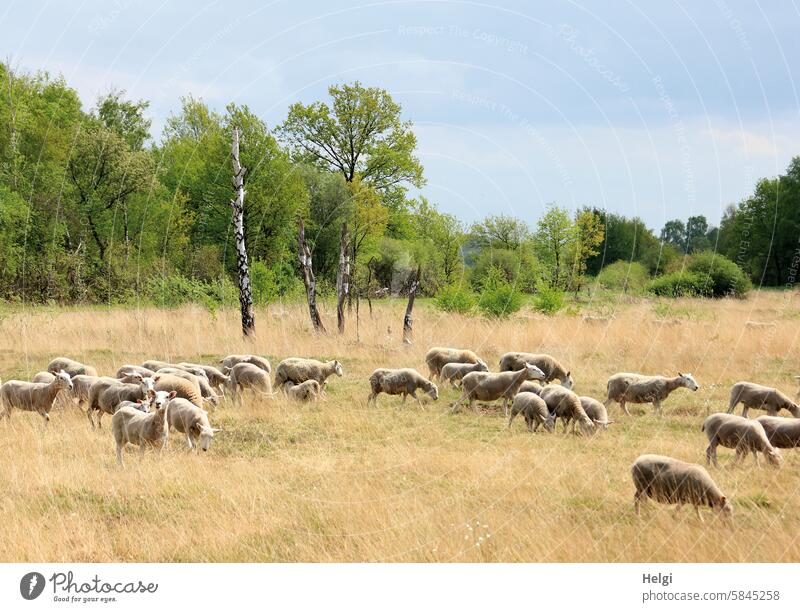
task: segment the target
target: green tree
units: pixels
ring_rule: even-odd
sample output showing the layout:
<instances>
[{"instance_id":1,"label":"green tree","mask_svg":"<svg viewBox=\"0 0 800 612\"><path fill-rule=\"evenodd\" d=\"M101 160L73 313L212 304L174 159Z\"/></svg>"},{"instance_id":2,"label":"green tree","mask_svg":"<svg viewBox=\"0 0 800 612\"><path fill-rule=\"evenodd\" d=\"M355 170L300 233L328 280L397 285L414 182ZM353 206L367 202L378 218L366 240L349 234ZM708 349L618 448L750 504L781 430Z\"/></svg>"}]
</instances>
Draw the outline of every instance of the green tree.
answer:
<instances>
[{"instance_id":1,"label":"green tree","mask_svg":"<svg viewBox=\"0 0 800 612\"><path fill-rule=\"evenodd\" d=\"M661 240L666 243L673 245L683 252L686 250L687 238L686 227L682 220L675 219L673 220L667 221L661 231Z\"/></svg>"},{"instance_id":2,"label":"green tree","mask_svg":"<svg viewBox=\"0 0 800 612\"><path fill-rule=\"evenodd\" d=\"M567 210L559 207L551 203L543 216L539 219L534 237L534 243L538 257L548 272L550 287L562 287L568 275L569 269L568 254L570 246L575 237L575 228Z\"/></svg>"},{"instance_id":3,"label":"green tree","mask_svg":"<svg viewBox=\"0 0 800 612\"><path fill-rule=\"evenodd\" d=\"M519 219L505 215L490 215L481 221L472 225L471 232L477 244L482 248L495 248L511 250L517 250L530 236L530 230L525 222Z\"/></svg>"}]
</instances>

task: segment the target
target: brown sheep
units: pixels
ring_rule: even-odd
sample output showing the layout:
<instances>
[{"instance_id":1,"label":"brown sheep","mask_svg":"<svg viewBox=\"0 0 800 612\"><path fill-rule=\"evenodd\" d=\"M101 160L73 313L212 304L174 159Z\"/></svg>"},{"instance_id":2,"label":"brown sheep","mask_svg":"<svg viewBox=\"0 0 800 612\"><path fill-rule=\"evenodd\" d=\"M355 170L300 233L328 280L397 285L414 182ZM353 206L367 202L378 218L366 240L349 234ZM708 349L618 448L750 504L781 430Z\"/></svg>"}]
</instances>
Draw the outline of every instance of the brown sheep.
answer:
<instances>
[{"instance_id":1,"label":"brown sheep","mask_svg":"<svg viewBox=\"0 0 800 612\"><path fill-rule=\"evenodd\" d=\"M467 400L470 408L473 408L475 400L484 401L494 401L501 398L505 416L508 416L508 403L517 393L524 380L543 380L544 374L538 367L526 364L524 368L518 371L497 373L481 372L473 372L466 375L462 380L463 393L451 409L451 413L457 411L463 401Z\"/></svg>"},{"instance_id":2,"label":"brown sheep","mask_svg":"<svg viewBox=\"0 0 800 612\"><path fill-rule=\"evenodd\" d=\"M539 354L519 352L509 352L502 356L499 363L500 371L515 371L521 369L524 363L528 363L537 366L544 372L546 377L544 382L548 383L554 380L558 379L561 385L571 390L574 386L574 382L569 371L553 357L547 354Z\"/></svg>"},{"instance_id":3,"label":"brown sheep","mask_svg":"<svg viewBox=\"0 0 800 612\"><path fill-rule=\"evenodd\" d=\"M377 397L381 392L390 395L402 395L404 404L408 395L415 399L421 408L422 402L415 392L420 388L434 400L438 400L438 389L436 385L425 378L416 370L411 368L395 369L389 369L381 368L374 371L369 378L371 389L367 402L377 404Z\"/></svg>"},{"instance_id":4,"label":"brown sheep","mask_svg":"<svg viewBox=\"0 0 800 612\"><path fill-rule=\"evenodd\" d=\"M657 414L661 414L661 403L675 390L683 387L697 392L699 385L691 373L684 374L678 373L677 377L669 378L662 376L649 376L632 373L618 373L609 378L607 385L607 399L603 402L607 409L614 400L619 403L626 415L631 416L625 403L652 403Z\"/></svg>"},{"instance_id":5,"label":"brown sheep","mask_svg":"<svg viewBox=\"0 0 800 612\"><path fill-rule=\"evenodd\" d=\"M777 448L796 448L800 446L800 419L761 415L756 419L762 426L770 443Z\"/></svg>"},{"instance_id":6,"label":"brown sheep","mask_svg":"<svg viewBox=\"0 0 800 612\"><path fill-rule=\"evenodd\" d=\"M763 426L759 421L724 413L715 413L706 418L701 428L709 440L709 445L706 451L707 462L718 466L716 449L719 445L736 450L736 463L741 462L748 453L752 453L758 465L758 453L763 453L768 462L778 468L782 462L780 452L771 445Z\"/></svg>"},{"instance_id":7,"label":"brown sheep","mask_svg":"<svg viewBox=\"0 0 800 612\"><path fill-rule=\"evenodd\" d=\"M776 389L745 381L741 381L734 384L731 389L729 405L727 412L732 413L737 404L741 402L743 406L742 416L746 418L750 408L766 410L769 416L777 416L781 409L786 409L795 417L800 417L800 407L785 394Z\"/></svg>"}]
</instances>

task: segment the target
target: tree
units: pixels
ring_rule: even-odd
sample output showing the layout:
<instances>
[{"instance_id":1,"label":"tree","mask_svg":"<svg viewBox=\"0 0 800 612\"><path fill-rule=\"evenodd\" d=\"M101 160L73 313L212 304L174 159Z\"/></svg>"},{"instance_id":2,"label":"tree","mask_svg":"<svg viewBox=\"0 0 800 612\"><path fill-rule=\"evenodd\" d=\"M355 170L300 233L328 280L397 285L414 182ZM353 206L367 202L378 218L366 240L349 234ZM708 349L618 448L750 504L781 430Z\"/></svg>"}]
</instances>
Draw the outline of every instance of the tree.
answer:
<instances>
[{"instance_id":1,"label":"tree","mask_svg":"<svg viewBox=\"0 0 800 612\"><path fill-rule=\"evenodd\" d=\"M244 178L247 170L240 162L239 133L238 127L234 127L232 131L232 141L231 158L233 169L233 186L236 196L230 201L233 213L234 237L237 256L237 265L241 313L242 330L245 337L255 335L255 321L248 263L248 256L245 242L244 219L244 199L245 195Z\"/></svg>"},{"instance_id":2,"label":"tree","mask_svg":"<svg viewBox=\"0 0 800 612\"><path fill-rule=\"evenodd\" d=\"M113 90L106 95L99 98L96 107L96 117L103 127L120 135L128 144L130 150L135 151L141 150L150 135L151 120L145 117L144 113L149 106L149 102L142 100L136 102L128 101L123 98L125 90L117 91Z\"/></svg>"},{"instance_id":3,"label":"tree","mask_svg":"<svg viewBox=\"0 0 800 612\"><path fill-rule=\"evenodd\" d=\"M386 227L388 216L387 210L381 203L378 193L369 185L362 182L358 176L354 181L349 184L353 213L351 223L350 240L351 256L350 260L351 268L351 284L360 268L359 264L365 255L369 258L379 239L383 234ZM352 291L348 294L348 306L352 305Z\"/></svg>"},{"instance_id":4,"label":"tree","mask_svg":"<svg viewBox=\"0 0 800 612\"><path fill-rule=\"evenodd\" d=\"M413 236L415 236L423 255L418 255L417 259L424 259L427 264L424 276L427 283L433 284L436 290L440 284L449 284L455 281L457 273L463 270L464 265L461 249L465 239L465 229L463 223L452 215L441 213L425 197L420 197L419 201L415 203L413 214Z\"/></svg>"},{"instance_id":5,"label":"tree","mask_svg":"<svg viewBox=\"0 0 800 612\"><path fill-rule=\"evenodd\" d=\"M526 223L514 217L503 215L491 215L473 225L471 231L477 242L483 248L496 248L512 250L518 249L530 236L530 231Z\"/></svg>"},{"instance_id":6,"label":"tree","mask_svg":"<svg viewBox=\"0 0 800 612\"><path fill-rule=\"evenodd\" d=\"M549 204L546 213L538 220L534 241L538 257L549 272L550 278L549 282L551 287L562 287L568 270L567 255L570 244L574 239L575 230L568 211L553 204Z\"/></svg>"},{"instance_id":7,"label":"tree","mask_svg":"<svg viewBox=\"0 0 800 612\"><path fill-rule=\"evenodd\" d=\"M686 236L686 228L684 224L681 220L676 219L667 221L661 231L661 240L666 243L671 244L675 246L682 251L685 252L687 243Z\"/></svg>"},{"instance_id":8,"label":"tree","mask_svg":"<svg viewBox=\"0 0 800 612\"><path fill-rule=\"evenodd\" d=\"M707 236L709 229L707 219L702 215L689 217L687 221L686 228L686 253L693 253L708 250L710 244Z\"/></svg>"},{"instance_id":9,"label":"tree","mask_svg":"<svg viewBox=\"0 0 800 612\"><path fill-rule=\"evenodd\" d=\"M572 268L570 284L575 291L579 290L585 275L589 258L599 254L599 246L603 243L604 229L600 216L586 209L576 214L572 242L569 249L572 262Z\"/></svg>"}]
</instances>

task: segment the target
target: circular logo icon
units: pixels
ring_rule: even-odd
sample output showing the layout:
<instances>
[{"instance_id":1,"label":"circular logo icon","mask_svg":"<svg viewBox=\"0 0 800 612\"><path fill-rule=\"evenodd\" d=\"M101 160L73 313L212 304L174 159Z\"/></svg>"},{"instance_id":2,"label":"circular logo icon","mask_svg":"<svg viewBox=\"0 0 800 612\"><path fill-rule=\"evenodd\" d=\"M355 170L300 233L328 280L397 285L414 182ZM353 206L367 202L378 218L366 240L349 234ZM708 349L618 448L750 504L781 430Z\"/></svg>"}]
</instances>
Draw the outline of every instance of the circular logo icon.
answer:
<instances>
[{"instance_id":1,"label":"circular logo icon","mask_svg":"<svg viewBox=\"0 0 800 612\"><path fill-rule=\"evenodd\" d=\"M41 573L35 572L29 572L23 576L20 582L20 592L22 597L27 600L33 600L40 596L44 589L45 585L45 578Z\"/></svg>"}]
</instances>

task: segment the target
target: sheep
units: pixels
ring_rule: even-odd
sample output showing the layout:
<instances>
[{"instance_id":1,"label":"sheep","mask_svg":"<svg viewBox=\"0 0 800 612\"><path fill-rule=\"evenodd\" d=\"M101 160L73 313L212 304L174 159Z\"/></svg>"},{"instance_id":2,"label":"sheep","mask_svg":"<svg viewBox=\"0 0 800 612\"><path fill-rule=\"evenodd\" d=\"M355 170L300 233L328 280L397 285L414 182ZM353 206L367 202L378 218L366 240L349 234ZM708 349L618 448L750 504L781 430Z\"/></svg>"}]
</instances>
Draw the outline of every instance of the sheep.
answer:
<instances>
[{"instance_id":1,"label":"sheep","mask_svg":"<svg viewBox=\"0 0 800 612\"><path fill-rule=\"evenodd\" d=\"M656 413L661 413L661 404L675 389L683 387L696 391L699 389L699 385L694 378L691 373L684 374L678 373L678 377L670 378L662 376L650 376L632 373L617 373L609 378L607 384L607 398L604 402L606 409L614 401L619 403L626 415L631 416L625 403L652 403Z\"/></svg>"},{"instance_id":2,"label":"sheep","mask_svg":"<svg viewBox=\"0 0 800 612\"><path fill-rule=\"evenodd\" d=\"M615 421L609 421L606 406L601 402L588 396L580 396L579 399L584 410L588 417L598 426L607 431L608 426Z\"/></svg>"},{"instance_id":3,"label":"sheep","mask_svg":"<svg viewBox=\"0 0 800 612\"><path fill-rule=\"evenodd\" d=\"M288 381L298 384L310 379L318 380L323 390L326 384L326 379L334 374L340 377L343 376L343 369L341 364L336 360L325 362L318 361L313 359L297 358L287 358L280 362L276 368L275 379L275 387L283 387L284 383Z\"/></svg>"},{"instance_id":4,"label":"sheep","mask_svg":"<svg viewBox=\"0 0 800 612\"><path fill-rule=\"evenodd\" d=\"M155 371L141 366L131 365L124 365L118 369L115 375L115 378L123 378L127 375L133 373L139 374L144 377L154 377Z\"/></svg>"},{"instance_id":5,"label":"sheep","mask_svg":"<svg viewBox=\"0 0 800 612\"><path fill-rule=\"evenodd\" d=\"M636 514L640 514L640 506L643 499L650 498L658 502L669 504L677 503L676 514L685 502L693 506L701 523L703 519L699 511L700 506L708 506L729 519L732 515L732 506L703 466L688 463L666 456L646 454L638 457L631 467L632 478L635 486L634 505Z\"/></svg>"},{"instance_id":6,"label":"sheep","mask_svg":"<svg viewBox=\"0 0 800 612\"><path fill-rule=\"evenodd\" d=\"M489 368L485 362L480 360L475 364L467 363L448 363L443 366L440 373L440 380L450 382L451 386L455 387L460 386L460 382L463 376L471 372L488 372Z\"/></svg>"},{"instance_id":7,"label":"sheep","mask_svg":"<svg viewBox=\"0 0 800 612\"><path fill-rule=\"evenodd\" d=\"M72 377L73 387L71 394L73 399L77 400L78 407L84 402L88 402L90 389L92 385L101 379L101 377L88 375L77 375Z\"/></svg>"},{"instance_id":8,"label":"sheep","mask_svg":"<svg viewBox=\"0 0 800 612\"><path fill-rule=\"evenodd\" d=\"M758 458L757 453L761 452L772 466L779 467L782 463L782 458L779 451L772 446L761 423L757 421L725 413L715 413L706 418L700 430L705 433L709 443L706 453L707 464L713 462L714 466L718 466L716 449L719 445L737 450L735 463L742 461L749 452L753 453L756 464L758 464Z\"/></svg>"},{"instance_id":9,"label":"sheep","mask_svg":"<svg viewBox=\"0 0 800 612\"><path fill-rule=\"evenodd\" d=\"M204 400L209 401L212 405L217 406L219 402L219 398L212 388L204 373L200 376L178 367L166 367L158 370L156 374L170 374L187 380L196 386ZM201 372L203 370L196 370Z\"/></svg>"},{"instance_id":10,"label":"sheep","mask_svg":"<svg viewBox=\"0 0 800 612\"><path fill-rule=\"evenodd\" d=\"M564 433L572 421L572 433L576 433L576 427L579 423L582 433L589 435L596 432L596 425L587 415L578 396L572 391L560 385L545 385L538 394L547 406L549 412L545 426L550 431L555 431L555 419L560 418L564 426Z\"/></svg>"},{"instance_id":11,"label":"sheep","mask_svg":"<svg viewBox=\"0 0 800 612\"><path fill-rule=\"evenodd\" d=\"M479 357L471 350L440 347L432 347L427 353L425 359L427 365L429 369L429 378L432 382L435 376L441 378L441 371L444 366L449 363L466 363L475 364L480 361Z\"/></svg>"},{"instance_id":12,"label":"sheep","mask_svg":"<svg viewBox=\"0 0 800 612\"><path fill-rule=\"evenodd\" d=\"M86 365L66 357L59 357L52 360L47 366L47 370L53 373L57 373L63 371L67 373L72 377L80 374L84 374L92 376L97 376L98 374L97 370L92 366Z\"/></svg>"},{"instance_id":13,"label":"sheep","mask_svg":"<svg viewBox=\"0 0 800 612\"><path fill-rule=\"evenodd\" d=\"M535 381L529 381L525 380L519 388L517 393L528 392L538 395L543 387L539 382Z\"/></svg>"},{"instance_id":14,"label":"sheep","mask_svg":"<svg viewBox=\"0 0 800 612\"><path fill-rule=\"evenodd\" d=\"M61 391L72 389L73 385L69 373L60 370L51 382L31 382L15 380L8 380L0 386L0 418L10 417L11 408L16 408L23 411L36 412L44 418L46 426L50 419L49 413L52 408L54 400Z\"/></svg>"},{"instance_id":15,"label":"sheep","mask_svg":"<svg viewBox=\"0 0 800 612\"><path fill-rule=\"evenodd\" d=\"M154 372L164 367L171 367L174 365L172 363L152 359L154 360L148 360L142 363L141 367L151 370Z\"/></svg>"},{"instance_id":16,"label":"sheep","mask_svg":"<svg viewBox=\"0 0 800 612\"><path fill-rule=\"evenodd\" d=\"M524 368L518 371L497 373L481 372L473 372L463 376L462 385L463 392L461 396L451 408L451 412L457 411L463 401L468 400L471 409L475 400L486 401L492 401L503 398L504 415L508 416L508 403L517 393L523 382L527 380L544 380L545 374L536 366L525 364Z\"/></svg>"},{"instance_id":17,"label":"sheep","mask_svg":"<svg viewBox=\"0 0 800 612\"><path fill-rule=\"evenodd\" d=\"M222 365L222 371L226 374L238 363L244 362L251 363L269 373L272 373L271 363L265 358L257 355L245 354L231 354L220 360L220 364Z\"/></svg>"},{"instance_id":18,"label":"sheep","mask_svg":"<svg viewBox=\"0 0 800 612\"><path fill-rule=\"evenodd\" d=\"M513 399L511 409L507 423L507 428L510 428L513 420L517 414L522 413L529 431L533 432L537 431L540 425L544 425L547 430L552 432L552 428L548 429L552 424L548 419L548 410L547 405L543 399L533 392L522 391L517 393Z\"/></svg>"},{"instance_id":19,"label":"sheep","mask_svg":"<svg viewBox=\"0 0 800 612\"><path fill-rule=\"evenodd\" d=\"M174 398L169 401L167 412L169 427L185 434L189 449L193 450L199 446L204 452L208 450L215 434L223 430L211 426L208 417L208 412L200 408L183 398Z\"/></svg>"},{"instance_id":20,"label":"sheep","mask_svg":"<svg viewBox=\"0 0 800 612\"><path fill-rule=\"evenodd\" d=\"M35 374L31 382L40 383L49 383L53 381L56 377L52 372L46 371L40 371Z\"/></svg>"},{"instance_id":21,"label":"sheep","mask_svg":"<svg viewBox=\"0 0 800 612\"><path fill-rule=\"evenodd\" d=\"M154 388L155 379L133 373L121 380L106 377L102 377L90 386L87 401L87 418L94 429L95 424L93 413L98 411L97 427L101 429L103 413L114 414L119 404L124 401L136 401L145 399Z\"/></svg>"},{"instance_id":22,"label":"sheep","mask_svg":"<svg viewBox=\"0 0 800 612\"><path fill-rule=\"evenodd\" d=\"M438 389L436 385L424 377L416 370L411 368L395 369L380 368L375 370L369 377L371 391L367 400L368 405L373 402L377 407L377 397L381 392L390 395L402 395L404 404L408 395L416 400L420 407L422 407L422 401L416 394L417 389L421 389L435 401L438 397Z\"/></svg>"},{"instance_id":23,"label":"sheep","mask_svg":"<svg viewBox=\"0 0 800 612\"><path fill-rule=\"evenodd\" d=\"M319 383L315 380L308 380L298 385L296 385L290 381L286 382L283 387L289 399L300 402L311 402L317 400L321 390Z\"/></svg>"},{"instance_id":24,"label":"sheep","mask_svg":"<svg viewBox=\"0 0 800 612\"><path fill-rule=\"evenodd\" d=\"M558 379L562 385L568 389L572 389L574 385L574 381L571 376L571 373L553 357L547 354L538 354L519 352L509 352L502 356L499 363L500 371L515 371L521 369L525 363L535 365L545 373L545 382L548 383L556 379Z\"/></svg>"},{"instance_id":25,"label":"sheep","mask_svg":"<svg viewBox=\"0 0 800 612\"><path fill-rule=\"evenodd\" d=\"M769 416L777 416L781 409L786 409L795 417L800 418L800 407L786 395L777 389L745 381L741 381L734 384L731 389L729 404L727 413L731 413L740 401L743 405L742 417L746 417L750 408L766 410Z\"/></svg>"},{"instance_id":26,"label":"sheep","mask_svg":"<svg viewBox=\"0 0 800 612\"><path fill-rule=\"evenodd\" d=\"M189 367L199 369L203 371L211 387L222 393L229 380L229 376L217 368L213 366L184 362L177 364L181 367ZM270 368L266 370L270 373ZM266 362L268 367L270 365Z\"/></svg>"},{"instance_id":27,"label":"sheep","mask_svg":"<svg viewBox=\"0 0 800 612\"><path fill-rule=\"evenodd\" d=\"M269 373L249 362L241 362L234 365L230 372L230 380L228 385L232 401L235 403L239 400L238 393L239 389L251 389L256 392L272 398L272 388Z\"/></svg>"},{"instance_id":28,"label":"sheep","mask_svg":"<svg viewBox=\"0 0 800 612\"><path fill-rule=\"evenodd\" d=\"M168 436L167 409L171 399L175 397L175 392L157 391L150 390L148 394L152 408L150 412L143 412L127 404L120 407L114 414L112 418L112 431L116 444L116 455L118 464L124 467L123 456L123 448L129 443L139 446L142 456L147 446L158 447L161 451L165 447Z\"/></svg>"},{"instance_id":29,"label":"sheep","mask_svg":"<svg viewBox=\"0 0 800 612\"><path fill-rule=\"evenodd\" d=\"M177 396L188 400L201 408L203 407L203 399L199 387L192 382L186 379L172 374L162 373L157 373L153 378L154 382L154 389L157 391L175 391Z\"/></svg>"},{"instance_id":30,"label":"sheep","mask_svg":"<svg viewBox=\"0 0 800 612\"><path fill-rule=\"evenodd\" d=\"M792 418L762 415L756 419L762 426L770 443L777 448L795 448L800 446L800 420Z\"/></svg>"}]
</instances>

